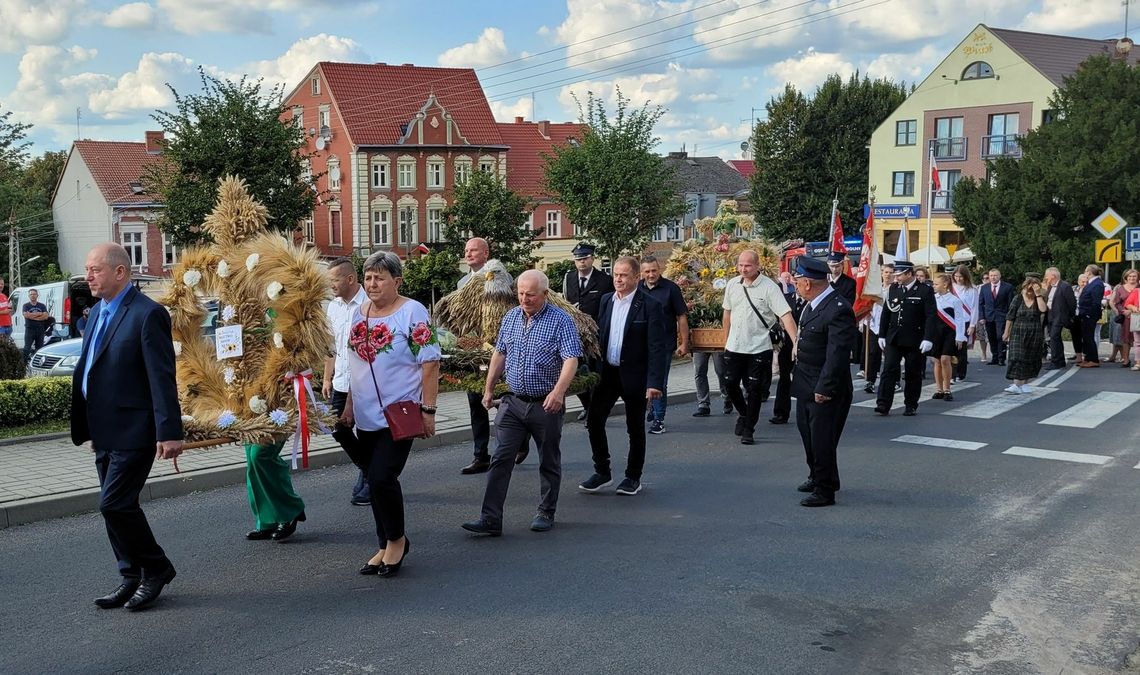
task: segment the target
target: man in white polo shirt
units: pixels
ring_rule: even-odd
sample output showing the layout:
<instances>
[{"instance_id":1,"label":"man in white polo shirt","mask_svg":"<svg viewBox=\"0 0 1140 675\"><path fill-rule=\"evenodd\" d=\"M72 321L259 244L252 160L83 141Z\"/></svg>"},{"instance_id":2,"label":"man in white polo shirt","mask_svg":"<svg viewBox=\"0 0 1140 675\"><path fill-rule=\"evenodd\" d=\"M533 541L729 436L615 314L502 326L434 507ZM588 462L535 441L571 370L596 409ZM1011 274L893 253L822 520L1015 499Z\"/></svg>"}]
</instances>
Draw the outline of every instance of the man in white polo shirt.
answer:
<instances>
[{"instance_id":1,"label":"man in white polo shirt","mask_svg":"<svg viewBox=\"0 0 1140 675\"><path fill-rule=\"evenodd\" d=\"M348 329L353 313L368 297L358 281L355 267L350 258L340 257L330 263L328 271L333 297L325 310L333 336L334 355L326 359L322 393L338 417L343 413L349 387L348 344ZM352 492L351 503L355 505L370 505L370 492L366 478L361 470Z\"/></svg>"},{"instance_id":2,"label":"man in white polo shirt","mask_svg":"<svg viewBox=\"0 0 1140 675\"><path fill-rule=\"evenodd\" d=\"M736 433L744 445L754 445L754 434L764 394L771 388L773 347L769 334L770 330L782 324L786 333L785 339L791 339L793 346L798 336L797 327L789 305L780 288L774 281L759 273L759 254L753 250L745 250L738 257L737 270L740 275L727 283L723 304L723 324L728 333L724 358L726 371L725 382L729 396L738 411L743 411L736 424Z\"/></svg>"}]
</instances>

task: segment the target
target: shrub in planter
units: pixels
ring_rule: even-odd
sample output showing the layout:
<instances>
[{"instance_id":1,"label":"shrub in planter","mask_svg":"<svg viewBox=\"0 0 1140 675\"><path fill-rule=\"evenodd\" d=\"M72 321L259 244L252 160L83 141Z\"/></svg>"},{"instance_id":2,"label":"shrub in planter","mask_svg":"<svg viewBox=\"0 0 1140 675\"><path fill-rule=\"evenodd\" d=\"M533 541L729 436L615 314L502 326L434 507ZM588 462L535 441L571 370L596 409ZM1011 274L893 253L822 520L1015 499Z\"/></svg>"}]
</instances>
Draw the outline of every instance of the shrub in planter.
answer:
<instances>
[{"instance_id":1,"label":"shrub in planter","mask_svg":"<svg viewBox=\"0 0 1140 675\"><path fill-rule=\"evenodd\" d=\"M25 374L25 365L21 351L10 337L5 335L0 337L0 380L17 379L23 378Z\"/></svg>"},{"instance_id":2,"label":"shrub in planter","mask_svg":"<svg viewBox=\"0 0 1140 675\"><path fill-rule=\"evenodd\" d=\"M66 419L70 414L72 380L66 377L36 377L19 380L0 380L0 426L5 427L20 426L29 423L50 420Z\"/></svg>"}]
</instances>

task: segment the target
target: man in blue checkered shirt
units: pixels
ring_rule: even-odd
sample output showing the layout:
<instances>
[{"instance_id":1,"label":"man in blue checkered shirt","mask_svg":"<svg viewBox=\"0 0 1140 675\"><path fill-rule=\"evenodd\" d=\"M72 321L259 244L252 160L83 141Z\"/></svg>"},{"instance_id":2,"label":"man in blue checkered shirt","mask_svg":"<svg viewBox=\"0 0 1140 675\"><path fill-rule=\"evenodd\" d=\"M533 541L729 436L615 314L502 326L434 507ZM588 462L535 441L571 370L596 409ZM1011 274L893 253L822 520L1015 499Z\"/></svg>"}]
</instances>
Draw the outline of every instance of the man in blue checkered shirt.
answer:
<instances>
[{"instance_id":1,"label":"man in blue checkered shirt","mask_svg":"<svg viewBox=\"0 0 1140 675\"><path fill-rule=\"evenodd\" d=\"M535 439L540 457L540 503L530 529L539 532L549 531L553 526L561 479L560 446L566 393L575 374L583 350L576 326L568 313L547 302L549 282L545 274L537 270L526 270L517 279L519 306L509 311L502 321L497 342L488 370L483 399L484 407L492 408L494 387L504 375L510 392L501 401L495 423L497 448L492 459L480 519L462 524L464 529L477 534L500 535L502 531L503 508L515 460L516 449L526 444L528 435Z\"/></svg>"}]
</instances>

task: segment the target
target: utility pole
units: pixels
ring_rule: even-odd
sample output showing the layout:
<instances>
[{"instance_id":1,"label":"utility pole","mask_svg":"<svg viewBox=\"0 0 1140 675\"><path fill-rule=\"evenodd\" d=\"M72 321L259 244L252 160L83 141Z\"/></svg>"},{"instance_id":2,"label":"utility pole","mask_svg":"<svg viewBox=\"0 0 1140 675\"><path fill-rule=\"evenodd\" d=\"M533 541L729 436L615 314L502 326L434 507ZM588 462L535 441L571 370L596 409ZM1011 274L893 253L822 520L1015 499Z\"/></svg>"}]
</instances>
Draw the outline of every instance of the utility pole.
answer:
<instances>
[{"instance_id":1,"label":"utility pole","mask_svg":"<svg viewBox=\"0 0 1140 675\"><path fill-rule=\"evenodd\" d=\"M8 220L9 275L9 283L13 289L21 287L20 270L20 252L18 234L15 226L14 209L13 207Z\"/></svg>"}]
</instances>

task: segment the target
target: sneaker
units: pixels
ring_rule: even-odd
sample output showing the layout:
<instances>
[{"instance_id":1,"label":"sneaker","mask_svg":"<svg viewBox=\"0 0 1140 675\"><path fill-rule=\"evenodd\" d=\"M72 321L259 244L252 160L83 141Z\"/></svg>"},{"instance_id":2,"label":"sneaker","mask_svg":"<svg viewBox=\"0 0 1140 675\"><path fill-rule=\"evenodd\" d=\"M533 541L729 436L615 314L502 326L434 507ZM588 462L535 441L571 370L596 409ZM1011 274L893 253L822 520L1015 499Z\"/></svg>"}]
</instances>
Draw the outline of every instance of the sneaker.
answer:
<instances>
[{"instance_id":1,"label":"sneaker","mask_svg":"<svg viewBox=\"0 0 1140 675\"><path fill-rule=\"evenodd\" d=\"M633 496L639 493L642 487L640 481L626 477L619 485L616 491L619 495Z\"/></svg>"},{"instance_id":2,"label":"sneaker","mask_svg":"<svg viewBox=\"0 0 1140 675\"><path fill-rule=\"evenodd\" d=\"M648 432L651 434L659 435L665 433L665 428L663 422L659 420L653 420L650 425Z\"/></svg>"},{"instance_id":3,"label":"sneaker","mask_svg":"<svg viewBox=\"0 0 1140 675\"><path fill-rule=\"evenodd\" d=\"M536 514L536 515L531 524L530 529L536 532L546 532L552 530L554 523L554 517L540 512Z\"/></svg>"},{"instance_id":4,"label":"sneaker","mask_svg":"<svg viewBox=\"0 0 1140 675\"><path fill-rule=\"evenodd\" d=\"M595 473L591 477L584 481L578 486L581 491L589 493L595 493L604 488L612 484L612 478L608 475L603 475Z\"/></svg>"},{"instance_id":5,"label":"sneaker","mask_svg":"<svg viewBox=\"0 0 1140 675\"><path fill-rule=\"evenodd\" d=\"M695 417L708 417L712 414L710 408L706 407L698 407L696 411L692 416Z\"/></svg>"},{"instance_id":6,"label":"sneaker","mask_svg":"<svg viewBox=\"0 0 1140 675\"><path fill-rule=\"evenodd\" d=\"M740 435L740 443L743 445L751 445L755 444L753 433L746 430Z\"/></svg>"},{"instance_id":7,"label":"sneaker","mask_svg":"<svg viewBox=\"0 0 1140 675\"><path fill-rule=\"evenodd\" d=\"M864 388L864 392L868 394L876 394L876 387L874 382L868 382Z\"/></svg>"},{"instance_id":8,"label":"sneaker","mask_svg":"<svg viewBox=\"0 0 1140 675\"><path fill-rule=\"evenodd\" d=\"M1018 394L1023 393L1020 387L1016 384L1012 384L1003 390L1007 393Z\"/></svg>"},{"instance_id":9,"label":"sneaker","mask_svg":"<svg viewBox=\"0 0 1140 675\"><path fill-rule=\"evenodd\" d=\"M865 374L863 370L861 370L856 373L856 377L859 378L864 378Z\"/></svg>"},{"instance_id":10,"label":"sneaker","mask_svg":"<svg viewBox=\"0 0 1140 675\"><path fill-rule=\"evenodd\" d=\"M1023 394L1028 394L1032 393L1032 389L1027 385L1021 385L1020 388L1020 393Z\"/></svg>"},{"instance_id":11,"label":"sneaker","mask_svg":"<svg viewBox=\"0 0 1140 675\"><path fill-rule=\"evenodd\" d=\"M363 506L367 506L371 504L370 497L359 496L355 496L351 498L350 502L352 505Z\"/></svg>"},{"instance_id":12,"label":"sneaker","mask_svg":"<svg viewBox=\"0 0 1140 675\"><path fill-rule=\"evenodd\" d=\"M650 411L646 413L646 417L645 421L648 423L654 421L654 416L652 411Z\"/></svg>"}]
</instances>

